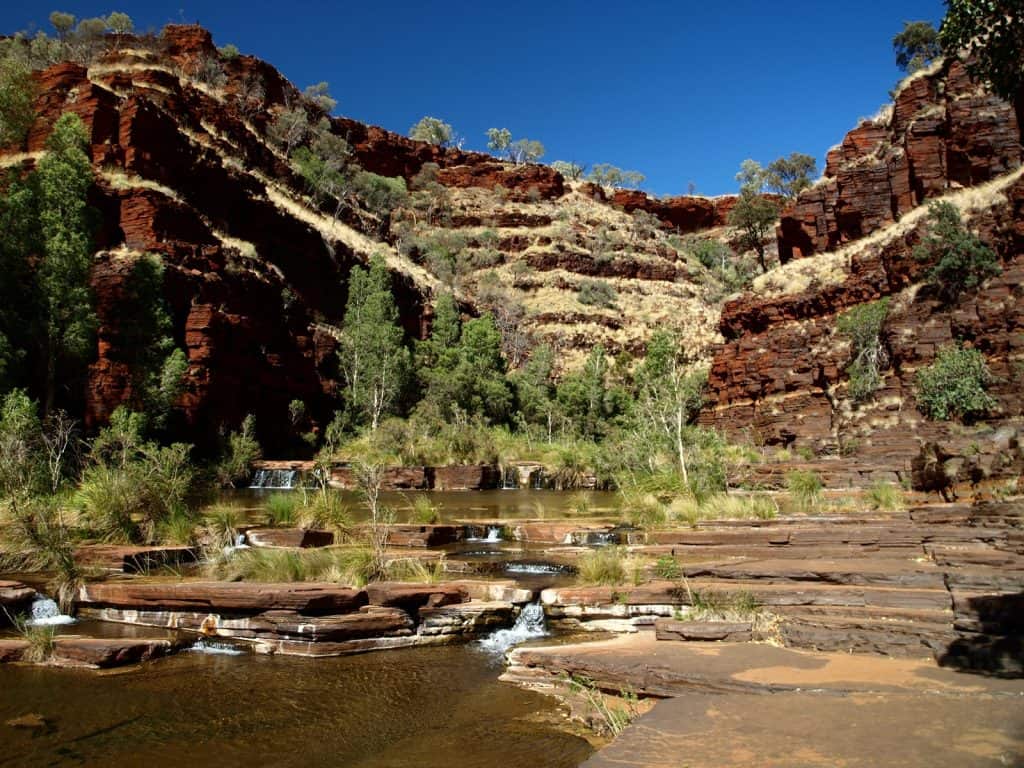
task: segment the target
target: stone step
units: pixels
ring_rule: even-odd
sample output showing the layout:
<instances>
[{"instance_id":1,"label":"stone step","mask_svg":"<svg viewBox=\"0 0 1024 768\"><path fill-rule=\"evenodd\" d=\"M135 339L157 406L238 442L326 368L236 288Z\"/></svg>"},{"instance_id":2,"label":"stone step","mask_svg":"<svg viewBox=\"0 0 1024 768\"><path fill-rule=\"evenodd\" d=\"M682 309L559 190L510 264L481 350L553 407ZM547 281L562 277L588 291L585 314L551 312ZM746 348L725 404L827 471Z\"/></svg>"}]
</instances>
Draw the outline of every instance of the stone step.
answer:
<instances>
[{"instance_id":1,"label":"stone step","mask_svg":"<svg viewBox=\"0 0 1024 768\"><path fill-rule=\"evenodd\" d=\"M823 651L838 651L883 654L893 656L926 656L944 653L958 637L950 624L870 616L838 615L825 615L818 613L786 613L778 629L785 646Z\"/></svg>"},{"instance_id":2,"label":"stone step","mask_svg":"<svg viewBox=\"0 0 1024 768\"><path fill-rule=\"evenodd\" d=\"M657 640L682 641L718 641L741 642L751 640L753 635L751 622L702 621L691 621L668 619L657 619L654 626Z\"/></svg>"},{"instance_id":3,"label":"stone step","mask_svg":"<svg viewBox=\"0 0 1024 768\"><path fill-rule=\"evenodd\" d=\"M731 563L718 563L684 566L683 571L688 578L708 577L718 579L736 579L746 581L762 581L767 583L814 582L842 585L871 586L887 586L929 589L942 589L945 585L943 572L932 563L861 558L851 558L846 560L832 559L769 559Z\"/></svg>"},{"instance_id":4,"label":"stone step","mask_svg":"<svg viewBox=\"0 0 1024 768\"><path fill-rule=\"evenodd\" d=\"M143 662L172 654L193 644L191 639L141 638L93 638L70 636L62 636L54 639L53 654L45 663L61 666L78 666L102 669ZM0 639L0 663L21 661L29 643L21 639Z\"/></svg>"}]
</instances>

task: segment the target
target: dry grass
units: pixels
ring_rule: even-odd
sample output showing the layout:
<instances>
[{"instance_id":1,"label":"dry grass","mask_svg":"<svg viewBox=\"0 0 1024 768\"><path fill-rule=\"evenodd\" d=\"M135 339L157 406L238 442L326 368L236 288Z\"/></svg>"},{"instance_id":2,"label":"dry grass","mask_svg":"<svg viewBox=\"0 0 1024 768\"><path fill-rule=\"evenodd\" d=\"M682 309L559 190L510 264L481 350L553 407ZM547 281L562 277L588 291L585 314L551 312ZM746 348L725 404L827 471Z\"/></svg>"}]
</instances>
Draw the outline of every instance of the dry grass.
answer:
<instances>
[{"instance_id":1,"label":"dry grass","mask_svg":"<svg viewBox=\"0 0 1024 768\"><path fill-rule=\"evenodd\" d=\"M134 174L130 174L119 168L102 168L99 175L115 189L148 189L159 193L181 204L182 199L176 191L157 182Z\"/></svg>"}]
</instances>

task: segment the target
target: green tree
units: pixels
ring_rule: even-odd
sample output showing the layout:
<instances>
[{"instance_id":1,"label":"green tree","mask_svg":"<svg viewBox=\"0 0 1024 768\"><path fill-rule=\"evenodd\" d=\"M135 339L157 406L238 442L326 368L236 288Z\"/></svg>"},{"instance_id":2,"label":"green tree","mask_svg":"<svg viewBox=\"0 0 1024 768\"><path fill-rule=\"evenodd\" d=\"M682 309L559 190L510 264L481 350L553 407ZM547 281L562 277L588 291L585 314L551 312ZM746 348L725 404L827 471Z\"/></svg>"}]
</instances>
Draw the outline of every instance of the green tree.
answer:
<instances>
[{"instance_id":1,"label":"green tree","mask_svg":"<svg viewBox=\"0 0 1024 768\"><path fill-rule=\"evenodd\" d=\"M791 199L795 199L799 193L811 185L811 177L815 175L817 170L816 161L812 156L793 151L788 157L780 157L768 165L765 176L765 185L770 190Z\"/></svg>"},{"instance_id":2,"label":"green tree","mask_svg":"<svg viewBox=\"0 0 1024 768\"><path fill-rule=\"evenodd\" d=\"M303 94L303 99L329 114L337 107L337 100L332 97L329 92L329 85L325 80L304 89Z\"/></svg>"},{"instance_id":3,"label":"green tree","mask_svg":"<svg viewBox=\"0 0 1024 768\"><path fill-rule=\"evenodd\" d=\"M881 334L889 310L889 297L877 301L856 306L838 316L836 327L837 331L850 340L852 356L846 370L849 378L848 394L856 403L870 399L882 384L881 371L888 366L888 355L882 341Z\"/></svg>"},{"instance_id":4,"label":"green tree","mask_svg":"<svg viewBox=\"0 0 1024 768\"><path fill-rule=\"evenodd\" d=\"M927 276L937 287L942 297L948 301L955 301L964 290L975 288L987 279L1001 272L998 256L975 235L967 230L963 223L958 209L951 203L944 201L935 201L929 205L927 233L913 252L918 260L933 264Z\"/></svg>"},{"instance_id":5,"label":"green tree","mask_svg":"<svg viewBox=\"0 0 1024 768\"><path fill-rule=\"evenodd\" d=\"M938 32L930 22L924 21L904 22L903 30L893 37L892 43L897 65L903 71L911 74L925 67L942 55L942 48Z\"/></svg>"},{"instance_id":6,"label":"green tree","mask_svg":"<svg viewBox=\"0 0 1024 768\"><path fill-rule=\"evenodd\" d=\"M552 379L554 355L550 346L543 344L534 349L525 365L510 376L515 392L521 418L525 423L540 425L545 428L548 441L552 441L557 411L556 391Z\"/></svg>"},{"instance_id":7,"label":"green tree","mask_svg":"<svg viewBox=\"0 0 1024 768\"><path fill-rule=\"evenodd\" d=\"M153 254L143 254L135 263L126 285L125 298L119 309L122 338L120 346L124 350L131 373L132 385L132 398L128 404L132 409L146 413L150 427L156 430L164 429L172 405L182 391L182 381L188 366L184 351L176 347L172 335L172 323L163 294L164 269L159 257Z\"/></svg>"},{"instance_id":8,"label":"green tree","mask_svg":"<svg viewBox=\"0 0 1024 768\"><path fill-rule=\"evenodd\" d=\"M512 140L511 133L507 128L491 128L486 131L486 135L488 140L487 145L488 149L499 155L504 155L508 150Z\"/></svg>"},{"instance_id":9,"label":"green tree","mask_svg":"<svg viewBox=\"0 0 1024 768\"><path fill-rule=\"evenodd\" d=\"M608 386L609 364L604 347L598 344L587 358L582 370L564 376L557 386L557 400L562 414L576 433L587 439L598 440L607 434L611 426L612 419L624 410L621 395Z\"/></svg>"},{"instance_id":10,"label":"green tree","mask_svg":"<svg viewBox=\"0 0 1024 768\"><path fill-rule=\"evenodd\" d=\"M513 140L510 131L506 128L492 128L487 130L488 148L492 151L516 164L531 163L540 159L545 153L545 148L541 142L529 139L523 139Z\"/></svg>"},{"instance_id":11,"label":"green tree","mask_svg":"<svg viewBox=\"0 0 1024 768\"><path fill-rule=\"evenodd\" d=\"M21 145L36 116L34 105L36 91L29 67L21 61L11 58L0 59L0 147L11 145Z\"/></svg>"},{"instance_id":12,"label":"green tree","mask_svg":"<svg viewBox=\"0 0 1024 768\"><path fill-rule=\"evenodd\" d=\"M130 16L122 12L111 12L106 19L106 25L112 32L120 37L131 33L134 28L133 22Z\"/></svg>"},{"instance_id":13,"label":"green tree","mask_svg":"<svg viewBox=\"0 0 1024 768\"><path fill-rule=\"evenodd\" d=\"M728 215L727 220L729 225L738 229L740 234L740 243L744 249L753 249L756 253L762 272L767 272L766 257L766 244L770 235L774 232L774 228L779 216L779 210L776 204L759 193L743 190L735 205Z\"/></svg>"},{"instance_id":14,"label":"green tree","mask_svg":"<svg viewBox=\"0 0 1024 768\"><path fill-rule=\"evenodd\" d=\"M344 139L330 132L325 125L316 131L315 137L310 147L299 147L292 155L293 167L303 179L315 205L321 205L328 201L334 201L335 206L334 216L339 216L344 207L345 197L352 185L352 175L350 171L351 149ZM292 120L295 116L288 116L286 120Z\"/></svg>"},{"instance_id":15,"label":"green tree","mask_svg":"<svg viewBox=\"0 0 1024 768\"><path fill-rule=\"evenodd\" d=\"M682 340L664 330L654 334L648 344L644 361L638 368L635 378L637 389L637 414L655 434L660 434L675 454L684 484L689 485L686 430L703 403L703 394L707 379L707 372L694 367L686 357Z\"/></svg>"},{"instance_id":16,"label":"green tree","mask_svg":"<svg viewBox=\"0 0 1024 768\"><path fill-rule=\"evenodd\" d=\"M392 294L390 275L382 258L373 256L368 269L354 267L349 280L349 294L342 326L343 335L338 354L344 381L346 404L353 423L369 425L375 431L382 417L396 412L410 372L409 353L404 345L397 307Z\"/></svg>"},{"instance_id":17,"label":"green tree","mask_svg":"<svg viewBox=\"0 0 1024 768\"><path fill-rule=\"evenodd\" d=\"M604 163L594 165L587 177L589 181L602 186L617 188L638 188L644 181L646 176L636 171L624 170L613 165Z\"/></svg>"},{"instance_id":18,"label":"green tree","mask_svg":"<svg viewBox=\"0 0 1024 768\"><path fill-rule=\"evenodd\" d=\"M38 209L38 177L34 173L24 178L13 170L0 188L0 274L4 275L0 283L0 394L10 386L27 386L31 383L28 374L33 365L26 362L30 350L37 346L40 334L38 305L32 266L33 257L41 251Z\"/></svg>"},{"instance_id":19,"label":"green tree","mask_svg":"<svg viewBox=\"0 0 1024 768\"><path fill-rule=\"evenodd\" d=\"M947 13L940 29L940 38L943 49L951 52L966 49L971 56L968 60L968 69L974 77L989 83L996 94L1009 101L1016 101L1019 116L1024 112L1024 101L1021 91L1024 86L1024 19L1019 0L946 0Z\"/></svg>"},{"instance_id":20,"label":"green tree","mask_svg":"<svg viewBox=\"0 0 1024 768\"><path fill-rule=\"evenodd\" d=\"M929 418L936 420L948 420L955 417L965 421L982 417L995 408L998 403L985 391L992 379L983 354L979 350L965 348L957 344L944 347L938 351L935 361L929 366L919 371L916 380L918 405Z\"/></svg>"},{"instance_id":21,"label":"green tree","mask_svg":"<svg viewBox=\"0 0 1024 768\"><path fill-rule=\"evenodd\" d=\"M583 166L573 162L557 160L551 163L551 168L562 175L565 179L573 181L581 179L584 173Z\"/></svg>"},{"instance_id":22,"label":"green tree","mask_svg":"<svg viewBox=\"0 0 1024 768\"><path fill-rule=\"evenodd\" d=\"M56 32L61 43L65 43L75 24L77 18L73 15L68 13L58 11L54 11L49 14L49 20Z\"/></svg>"},{"instance_id":23,"label":"green tree","mask_svg":"<svg viewBox=\"0 0 1024 768\"><path fill-rule=\"evenodd\" d=\"M452 126L437 118L426 116L411 127L409 135L412 139L443 147L453 146L455 136Z\"/></svg>"},{"instance_id":24,"label":"green tree","mask_svg":"<svg viewBox=\"0 0 1024 768\"><path fill-rule=\"evenodd\" d=\"M307 113L303 108L287 106L274 116L273 120L268 124L267 131L268 138L282 147L286 155L291 155L295 148L304 142L312 131Z\"/></svg>"},{"instance_id":25,"label":"green tree","mask_svg":"<svg viewBox=\"0 0 1024 768\"><path fill-rule=\"evenodd\" d=\"M38 281L45 321L44 355L46 370L44 414L52 413L58 381L70 381L90 355L96 320L89 280L92 251L93 212L87 205L86 194L93 181L91 166L86 151L88 140L86 129L77 115L66 113L59 118L46 144L47 153L38 164L39 194L39 215L43 244L43 255L38 267Z\"/></svg>"}]
</instances>

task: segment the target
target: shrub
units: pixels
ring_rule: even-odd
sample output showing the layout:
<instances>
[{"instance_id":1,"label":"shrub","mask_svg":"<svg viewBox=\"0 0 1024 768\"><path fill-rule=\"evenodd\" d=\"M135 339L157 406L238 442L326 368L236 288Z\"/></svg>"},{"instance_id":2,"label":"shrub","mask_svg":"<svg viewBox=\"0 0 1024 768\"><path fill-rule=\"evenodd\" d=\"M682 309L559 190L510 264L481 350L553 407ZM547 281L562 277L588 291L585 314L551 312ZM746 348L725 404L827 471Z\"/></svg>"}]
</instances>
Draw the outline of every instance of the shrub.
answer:
<instances>
[{"instance_id":1,"label":"shrub","mask_svg":"<svg viewBox=\"0 0 1024 768\"><path fill-rule=\"evenodd\" d=\"M263 504L268 520L268 524L275 526L288 526L296 523L298 510L300 506L301 499L297 494L289 492L271 493Z\"/></svg>"},{"instance_id":2,"label":"shrub","mask_svg":"<svg viewBox=\"0 0 1024 768\"><path fill-rule=\"evenodd\" d=\"M562 175L565 179L574 181L578 180L582 177L584 169L581 165L571 162L558 160L551 163L551 168Z\"/></svg>"},{"instance_id":3,"label":"shrub","mask_svg":"<svg viewBox=\"0 0 1024 768\"><path fill-rule=\"evenodd\" d=\"M253 462L260 458L261 450L255 436L255 418L251 414L244 419L240 430L229 434L220 459L215 467L215 473L218 483L223 487L231 487L237 482L248 478L251 472L251 466Z\"/></svg>"},{"instance_id":4,"label":"shrub","mask_svg":"<svg viewBox=\"0 0 1024 768\"><path fill-rule=\"evenodd\" d=\"M583 583L601 585L620 585L626 582L627 576L624 556L620 548L611 546L586 553L579 558L578 563L579 578Z\"/></svg>"},{"instance_id":5,"label":"shrub","mask_svg":"<svg viewBox=\"0 0 1024 768\"><path fill-rule=\"evenodd\" d=\"M69 612L82 581L82 574L74 558L74 545L63 513L52 498L32 498L14 493L0 507L0 571L49 571L54 574L50 585L63 612Z\"/></svg>"},{"instance_id":6,"label":"shrub","mask_svg":"<svg viewBox=\"0 0 1024 768\"><path fill-rule=\"evenodd\" d=\"M414 140L421 141L442 147L447 147L453 145L454 133L452 126L434 117L426 116L410 128L409 136Z\"/></svg>"},{"instance_id":7,"label":"shrub","mask_svg":"<svg viewBox=\"0 0 1024 768\"><path fill-rule=\"evenodd\" d=\"M387 177L366 171L359 171L353 179L354 192L368 209L379 216L385 216L398 207L404 204L407 199L407 190L405 180L400 177Z\"/></svg>"},{"instance_id":8,"label":"shrub","mask_svg":"<svg viewBox=\"0 0 1024 768\"><path fill-rule=\"evenodd\" d=\"M904 504L902 492L897 487L890 483L879 482L872 485L865 495L866 500L873 509L880 510L895 511L903 508Z\"/></svg>"},{"instance_id":9,"label":"shrub","mask_svg":"<svg viewBox=\"0 0 1024 768\"><path fill-rule=\"evenodd\" d=\"M992 379L983 355L979 350L965 348L957 344L940 348L934 363L919 371L916 378L916 392L919 408L932 420L948 420L955 418L970 420L984 416L998 405L985 389Z\"/></svg>"},{"instance_id":10,"label":"shrub","mask_svg":"<svg viewBox=\"0 0 1024 768\"><path fill-rule=\"evenodd\" d=\"M29 663L42 663L48 661L53 655L55 647L55 628L51 626L31 626L27 617L19 615L11 618L15 629L28 644L23 653L21 659Z\"/></svg>"},{"instance_id":11,"label":"shrub","mask_svg":"<svg viewBox=\"0 0 1024 768\"><path fill-rule=\"evenodd\" d=\"M240 54L240 52L237 46L230 43L218 48L218 53L221 59L227 61L231 61L238 58Z\"/></svg>"},{"instance_id":12,"label":"shrub","mask_svg":"<svg viewBox=\"0 0 1024 768\"><path fill-rule=\"evenodd\" d=\"M795 470L787 473L786 478L787 487L797 508L805 512L811 511L820 501L823 486L820 478L815 472L800 470Z\"/></svg>"},{"instance_id":13,"label":"shrub","mask_svg":"<svg viewBox=\"0 0 1024 768\"><path fill-rule=\"evenodd\" d=\"M655 575L659 578L669 580L674 580L679 579L682 574L682 570L679 564L673 556L666 555L659 558L654 568Z\"/></svg>"},{"instance_id":14,"label":"shrub","mask_svg":"<svg viewBox=\"0 0 1024 768\"><path fill-rule=\"evenodd\" d=\"M586 281L582 283L577 295L577 300L582 304L589 306L595 306L603 308L612 308L615 304L617 295L614 289L607 283L603 281Z\"/></svg>"},{"instance_id":15,"label":"shrub","mask_svg":"<svg viewBox=\"0 0 1024 768\"><path fill-rule=\"evenodd\" d=\"M427 495L418 495L414 497L412 504L411 522L426 524L435 524L439 522L440 518L440 508Z\"/></svg>"},{"instance_id":16,"label":"shrub","mask_svg":"<svg viewBox=\"0 0 1024 768\"><path fill-rule=\"evenodd\" d=\"M881 340L881 333L889 310L889 299L885 298L878 301L859 305L848 310L838 317L836 327L838 332L851 340L852 358L847 367L849 379L849 396L856 402L861 402L870 398L882 383L881 372L888 364L888 356Z\"/></svg>"},{"instance_id":17,"label":"shrub","mask_svg":"<svg viewBox=\"0 0 1024 768\"><path fill-rule=\"evenodd\" d=\"M927 277L937 286L941 297L948 301L955 301L964 290L976 287L1001 271L998 256L977 237L964 227L958 209L947 201L937 201L930 204L928 215L928 231L921 243L914 251L914 255L918 260L933 263Z\"/></svg>"}]
</instances>

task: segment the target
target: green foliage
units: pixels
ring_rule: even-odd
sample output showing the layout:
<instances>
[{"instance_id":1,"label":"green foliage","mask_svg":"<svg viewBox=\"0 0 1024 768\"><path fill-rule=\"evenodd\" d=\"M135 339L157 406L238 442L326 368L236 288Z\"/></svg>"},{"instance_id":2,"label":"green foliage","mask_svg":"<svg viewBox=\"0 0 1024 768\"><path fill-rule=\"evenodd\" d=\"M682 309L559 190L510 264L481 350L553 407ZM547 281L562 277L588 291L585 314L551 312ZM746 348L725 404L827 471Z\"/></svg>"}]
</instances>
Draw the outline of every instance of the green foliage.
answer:
<instances>
[{"instance_id":1,"label":"green foliage","mask_svg":"<svg viewBox=\"0 0 1024 768\"><path fill-rule=\"evenodd\" d=\"M251 470L252 463L261 457L261 449L255 435L255 417L249 414L243 421L240 430L229 433L221 456L214 469L215 476L221 487L231 487L236 483L249 477Z\"/></svg>"},{"instance_id":2,"label":"green foliage","mask_svg":"<svg viewBox=\"0 0 1024 768\"><path fill-rule=\"evenodd\" d=\"M286 107L277 113L267 127L267 136L274 143L280 145L286 154L290 156L293 152L309 135L313 130L305 109L298 107ZM297 170L309 184L314 184L323 172L321 168L316 166L310 157L304 155L302 164L295 158Z\"/></svg>"},{"instance_id":3,"label":"green foliage","mask_svg":"<svg viewBox=\"0 0 1024 768\"><path fill-rule=\"evenodd\" d=\"M581 283L577 295L577 299L581 304L603 308L614 308L617 297L616 291L607 282L599 280L586 280Z\"/></svg>"},{"instance_id":4,"label":"green foliage","mask_svg":"<svg viewBox=\"0 0 1024 768\"><path fill-rule=\"evenodd\" d=\"M354 186L349 166L351 151L346 141L332 133L325 127L319 127L313 131L314 137L311 145L298 147L292 154L293 167L306 183L306 187L316 205L321 205L328 201L335 202L335 216L343 210L346 193ZM305 113L301 112L301 120L295 113L285 111L273 125L280 125L277 139L286 145L286 152L291 141L298 142L303 140L305 131L309 131L308 124L304 123ZM383 196L378 188L377 180L384 178L372 174L361 177L357 190L371 196L377 205L386 200L391 187L385 187Z\"/></svg>"},{"instance_id":5,"label":"green foliage","mask_svg":"<svg viewBox=\"0 0 1024 768\"><path fill-rule=\"evenodd\" d=\"M627 572L624 553L619 547L609 546L593 550L580 556L577 562L579 580L583 583L588 584L616 586L626 583L627 577Z\"/></svg>"},{"instance_id":6,"label":"green foliage","mask_svg":"<svg viewBox=\"0 0 1024 768\"><path fill-rule=\"evenodd\" d=\"M668 554L660 557L655 565L654 570L655 575L660 579L671 580L675 580L679 579L683 572L677 560Z\"/></svg>"},{"instance_id":7,"label":"green foliage","mask_svg":"<svg viewBox=\"0 0 1024 768\"><path fill-rule=\"evenodd\" d=\"M427 496L422 494L414 497L412 503L412 508L410 518L410 522L424 524L435 524L439 522L440 518L440 507L436 504Z\"/></svg>"},{"instance_id":8,"label":"green foliage","mask_svg":"<svg viewBox=\"0 0 1024 768\"><path fill-rule=\"evenodd\" d=\"M232 61L238 58L240 54L240 52L237 46L233 44L227 44L218 48L218 53L221 59L225 61Z\"/></svg>"},{"instance_id":9,"label":"green foliage","mask_svg":"<svg viewBox=\"0 0 1024 768\"><path fill-rule=\"evenodd\" d=\"M933 263L928 277L937 287L942 297L949 301L956 300L964 290L975 288L987 279L1001 272L998 256L975 235L964 227L958 209L951 203L944 201L935 201L929 205L927 233L914 251L917 260Z\"/></svg>"},{"instance_id":10,"label":"green foliage","mask_svg":"<svg viewBox=\"0 0 1024 768\"><path fill-rule=\"evenodd\" d=\"M134 28L133 22L130 16L122 12L111 12L106 19L106 25L115 35L123 35L130 34ZM237 56L237 47L235 50Z\"/></svg>"},{"instance_id":11,"label":"green foliage","mask_svg":"<svg viewBox=\"0 0 1024 768\"><path fill-rule=\"evenodd\" d=\"M54 11L49 14L49 21L56 31L60 41L64 42L74 27L76 20L75 16L66 12Z\"/></svg>"},{"instance_id":12,"label":"green foliage","mask_svg":"<svg viewBox=\"0 0 1024 768\"><path fill-rule=\"evenodd\" d=\"M558 160L551 163L551 168L562 175L566 180L575 181L583 178L584 169L582 165L567 161Z\"/></svg>"},{"instance_id":13,"label":"green foliage","mask_svg":"<svg viewBox=\"0 0 1024 768\"><path fill-rule=\"evenodd\" d=\"M919 407L931 420L949 420L955 418L965 421L983 417L998 406L997 402L985 391L992 379L983 354L979 350L966 348L956 344L941 348L932 364L918 372L916 379L916 394Z\"/></svg>"},{"instance_id":14,"label":"green foliage","mask_svg":"<svg viewBox=\"0 0 1024 768\"><path fill-rule=\"evenodd\" d=\"M608 360L603 346L597 345L588 357L582 371L566 374L558 385L556 398L562 415L572 427L574 432L587 439L598 439L607 433L612 419L624 410L621 393L608 386Z\"/></svg>"},{"instance_id":15,"label":"green foliage","mask_svg":"<svg viewBox=\"0 0 1024 768\"><path fill-rule=\"evenodd\" d=\"M602 186L632 189L637 188L644 182L645 176L637 171L625 170L604 162L593 166L587 177L589 181Z\"/></svg>"},{"instance_id":16,"label":"green foliage","mask_svg":"<svg viewBox=\"0 0 1024 768\"><path fill-rule=\"evenodd\" d=\"M47 142L47 154L38 163L39 195L39 214L43 243L43 256L38 268L38 279L45 319L47 376L44 412L52 411L58 381L71 380L93 351L92 340L96 321L89 281L92 247L93 215L86 202L86 194L92 183L92 168L87 154L88 136L79 116L67 112L58 119Z\"/></svg>"},{"instance_id":17,"label":"green foliage","mask_svg":"<svg viewBox=\"0 0 1024 768\"><path fill-rule=\"evenodd\" d=\"M787 157L780 157L768 165L765 176L765 186L770 190L791 199L795 199L799 193L811 185L811 179L817 172L816 160L811 156L797 152L793 152Z\"/></svg>"},{"instance_id":18,"label":"green foliage","mask_svg":"<svg viewBox=\"0 0 1024 768\"><path fill-rule=\"evenodd\" d=\"M337 105L337 101L329 95L329 85L325 80L305 88L302 95L304 100L328 114L334 111Z\"/></svg>"},{"instance_id":19,"label":"green foliage","mask_svg":"<svg viewBox=\"0 0 1024 768\"><path fill-rule=\"evenodd\" d=\"M35 87L30 68L23 62L10 58L0 58L0 147L11 145L21 145L35 117L34 101L35 97Z\"/></svg>"},{"instance_id":20,"label":"green foliage","mask_svg":"<svg viewBox=\"0 0 1024 768\"><path fill-rule=\"evenodd\" d=\"M164 268L158 255L143 254L134 264L118 309L122 322L122 346L132 379L132 399L126 404L132 409L146 414L150 429L159 430L165 426L170 409L182 390L183 377L188 367L184 352L173 343L171 318L163 295Z\"/></svg>"},{"instance_id":21,"label":"green foliage","mask_svg":"<svg viewBox=\"0 0 1024 768\"><path fill-rule=\"evenodd\" d=\"M903 30L893 37L892 43L896 58L896 64L903 71L911 74L923 68L942 55L942 48L938 32L930 22L924 21L904 22Z\"/></svg>"},{"instance_id":22,"label":"green foliage","mask_svg":"<svg viewBox=\"0 0 1024 768\"><path fill-rule=\"evenodd\" d=\"M63 513L54 498L32 498L23 493L13 493L0 502L0 571L49 571L54 574L51 587L63 612L69 612L82 581L82 573L74 558L75 545Z\"/></svg>"},{"instance_id":23,"label":"green foliage","mask_svg":"<svg viewBox=\"0 0 1024 768\"><path fill-rule=\"evenodd\" d=\"M878 482L871 486L865 494L865 498L871 508L877 510L896 511L904 508L904 499L901 490L896 486L890 483Z\"/></svg>"},{"instance_id":24,"label":"green foliage","mask_svg":"<svg viewBox=\"0 0 1024 768\"><path fill-rule=\"evenodd\" d=\"M596 715L589 722L591 728L599 734L613 738L617 736L640 714L637 708L637 696L631 691L622 689L619 693L621 704L617 706L608 703L595 682L586 676L572 675L569 679L569 688L570 692L583 698L589 709Z\"/></svg>"},{"instance_id":25,"label":"green foliage","mask_svg":"<svg viewBox=\"0 0 1024 768\"><path fill-rule=\"evenodd\" d=\"M189 458L191 446L179 443L163 446L144 440L145 419L121 406L112 415L110 425L102 430L93 445L92 463L84 472L75 499L87 527L106 541L153 543L172 526L180 531L183 517L190 515L189 499L197 488L197 477Z\"/></svg>"},{"instance_id":26,"label":"green foliage","mask_svg":"<svg viewBox=\"0 0 1024 768\"><path fill-rule=\"evenodd\" d=\"M765 248L768 238L774 231L774 227L779 215L779 209L776 203L764 197L760 192L749 186L750 182L744 182L744 186L735 205L727 216L727 223L739 230L741 246L745 249L751 249L756 252L762 271L767 271L765 256ZM736 178L743 180L750 173L748 168Z\"/></svg>"},{"instance_id":27,"label":"green foliage","mask_svg":"<svg viewBox=\"0 0 1024 768\"><path fill-rule=\"evenodd\" d=\"M856 402L862 402L871 398L882 383L881 372L888 364L888 357L881 340L882 329L888 314L889 301L887 297L877 301L856 306L839 315L836 326L838 332L850 339L852 356L847 368L849 379L849 396Z\"/></svg>"},{"instance_id":28,"label":"green foliage","mask_svg":"<svg viewBox=\"0 0 1024 768\"><path fill-rule=\"evenodd\" d=\"M370 211L381 217L387 216L396 208L405 204L408 198L408 194L405 181L402 177L387 177L366 171L358 171L353 178L353 189L356 195Z\"/></svg>"},{"instance_id":29,"label":"green foliage","mask_svg":"<svg viewBox=\"0 0 1024 768\"><path fill-rule=\"evenodd\" d=\"M437 118L426 116L410 128L409 138L442 147L447 147L452 145L454 141L454 132L452 126Z\"/></svg>"},{"instance_id":30,"label":"green foliage","mask_svg":"<svg viewBox=\"0 0 1024 768\"><path fill-rule=\"evenodd\" d=\"M11 618L15 629L27 645L21 656L21 661L28 663L44 663L52 658L56 645L55 640L56 628L52 626L31 626L27 617L19 615Z\"/></svg>"},{"instance_id":31,"label":"green foliage","mask_svg":"<svg viewBox=\"0 0 1024 768\"><path fill-rule=\"evenodd\" d=\"M369 268L354 267L349 278L349 294L342 326L343 336L337 352L343 379L347 414L353 424L367 425L374 431L383 417L398 412L402 394L408 382L411 371L410 355L403 343L403 332L398 321L398 311L392 294L390 273L382 258L376 256L371 259Z\"/></svg>"},{"instance_id":32,"label":"green foliage","mask_svg":"<svg viewBox=\"0 0 1024 768\"><path fill-rule=\"evenodd\" d=\"M967 61L968 70L975 78L989 83L996 94L1009 101L1020 99L1020 89L1024 86L1024 16L1021 12L1019 0L946 0L947 12L940 29L941 48L948 51L966 50L970 55Z\"/></svg>"},{"instance_id":33,"label":"green foliage","mask_svg":"<svg viewBox=\"0 0 1024 768\"><path fill-rule=\"evenodd\" d=\"M506 128L499 129L491 127L486 133L488 140L487 147L492 151L516 164L532 163L540 159L545 153L545 149L542 143L536 140L524 139L513 140L510 131Z\"/></svg>"},{"instance_id":34,"label":"green foliage","mask_svg":"<svg viewBox=\"0 0 1024 768\"><path fill-rule=\"evenodd\" d=\"M42 425L38 416L36 405L23 390L13 390L5 396L0 407L0 495L7 496L17 493L37 494L45 487L43 466L45 461L42 454L43 445Z\"/></svg>"},{"instance_id":35,"label":"green foliage","mask_svg":"<svg viewBox=\"0 0 1024 768\"><path fill-rule=\"evenodd\" d=\"M802 470L794 470L786 473L786 480L787 488L796 507L803 512L810 512L820 503L823 486L821 479L815 472Z\"/></svg>"},{"instance_id":36,"label":"green foliage","mask_svg":"<svg viewBox=\"0 0 1024 768\"><path fill-rule=\"evenodd\" d=\"M264 510L267 516L268 524L272 526L290 526L296 523L299 509L302 500L300 494L289 492L279 492L269 494L264 501Z\"/></svg>"}]
</instances>

